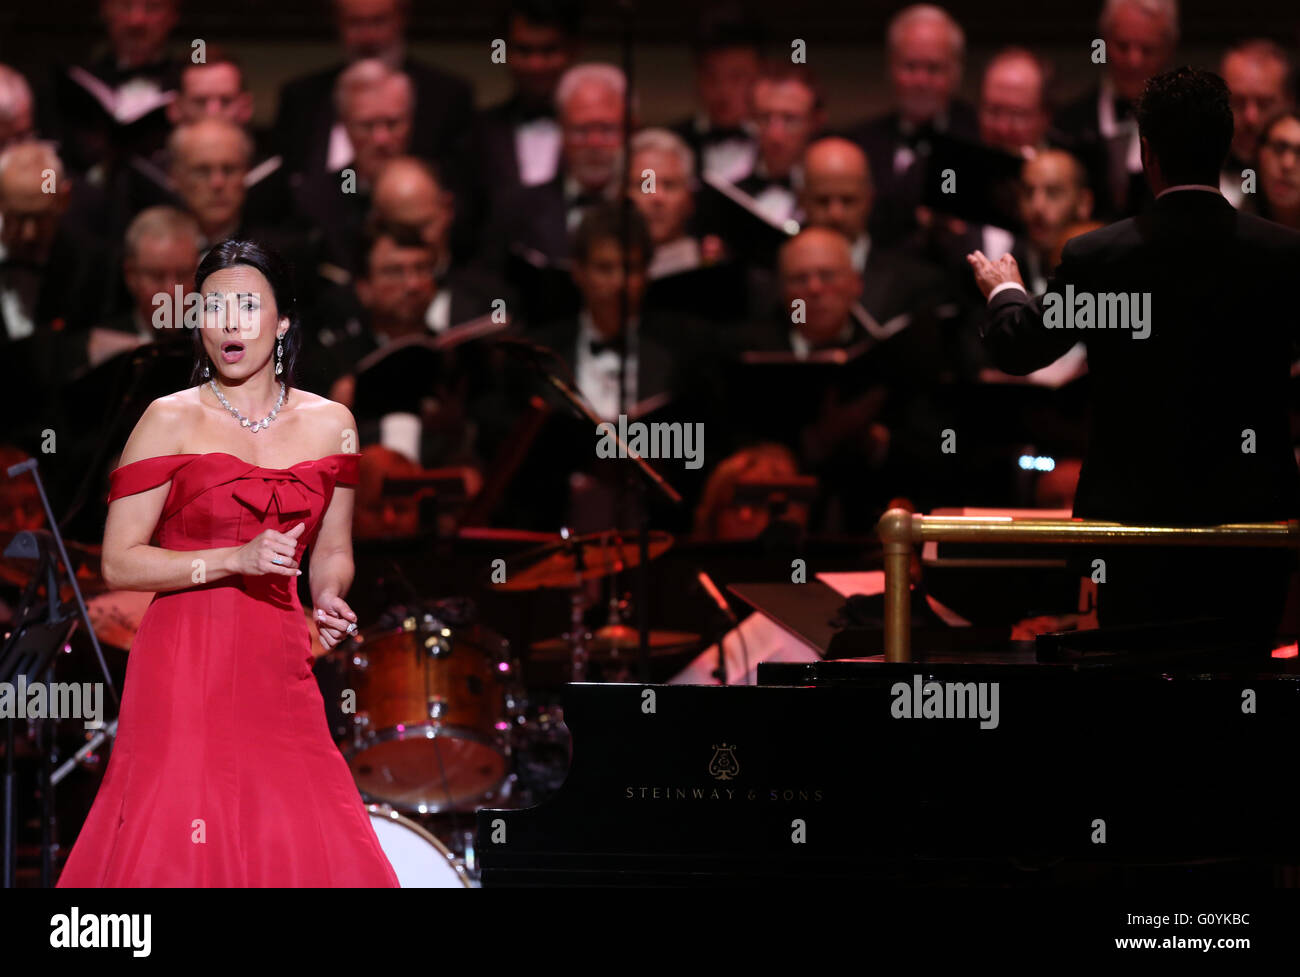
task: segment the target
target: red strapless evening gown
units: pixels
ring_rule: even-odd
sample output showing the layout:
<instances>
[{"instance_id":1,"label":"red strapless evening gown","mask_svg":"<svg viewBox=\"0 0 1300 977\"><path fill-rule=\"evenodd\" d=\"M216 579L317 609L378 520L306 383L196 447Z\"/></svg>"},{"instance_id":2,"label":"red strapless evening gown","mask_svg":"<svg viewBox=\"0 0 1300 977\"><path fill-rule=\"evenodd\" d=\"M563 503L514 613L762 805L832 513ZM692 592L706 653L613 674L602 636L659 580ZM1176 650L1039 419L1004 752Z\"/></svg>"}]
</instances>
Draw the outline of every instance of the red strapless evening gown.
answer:
<instances>
[{"instance_id":1,"label":"red strapless evening gown","mask_svg":"<svg viewBox=\"0 0 1300 977\"><path fill-rule=\"evenodd\" d=\"M380 846L348 767L331 738L312 664L309 629L293 576L235 576L155 595L130 650L116 740L102 785L59 880L59 887L396 887L399 882ZM112 471L109 501L172 481L157 529L157 545L173 551L242 545L266 528L284 531L306 521L295 559L313 542L336 484L356 485L359 454L332 455L283 470L260 468L223 452L148 458Z\"/></svg>"}]
</instances>

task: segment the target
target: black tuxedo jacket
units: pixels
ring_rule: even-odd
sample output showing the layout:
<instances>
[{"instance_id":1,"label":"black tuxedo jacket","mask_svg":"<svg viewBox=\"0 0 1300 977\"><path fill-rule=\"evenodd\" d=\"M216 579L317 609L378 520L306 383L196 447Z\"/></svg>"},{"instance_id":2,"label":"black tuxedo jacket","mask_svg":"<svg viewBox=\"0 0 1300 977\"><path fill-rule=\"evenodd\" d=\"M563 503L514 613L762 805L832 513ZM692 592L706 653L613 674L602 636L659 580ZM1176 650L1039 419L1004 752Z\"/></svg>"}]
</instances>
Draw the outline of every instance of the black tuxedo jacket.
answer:
<instances>
[{"instance_id":1,"label":"black tuxedo jacket","mask_svg":"<svg viewBox=\"0 0 1300 977\"><path fill-rule=\"evenodd\" d=\"M559 172L554 179L546 183L528 187L517 186L498 199L482 239L481 261L494 272L505 268L507 256L514 250L536 251L551 263L563 261L570 256L570 234L567 227L567 207L563 187L563 173Z\"/></svg>"},{"instance_id":2,"label":"black tuxedo jacket","mask_svg":"<svg viewBox=\"0 0 1300 977\"><path fill-rule=\"evenodd\" d=\"M407 57L401 68L411 79L415 92L414 116L409 151L414 155L447 162L463 153L472 115L472 87L463 80ZM320 173L326 166L330 133L336 119L334 108L334 86L346 65L338 64L326 70L289 82L282 88L274 128L287 168L293 172Z\"/></svg>"},{"instance_id":3,"label":"black tuxedo jacket","mask_svg":"<svg viewBox=\"0 0 1300 977\"><path fill-rule=\"evenodd\" d=\"M521 186L515 138L515 127L533 114L528 112L516 94L505 101L477 112L473 120L473 148L474 184L486 204ZM554 112L548 111L544 115L553 117Z\"/></svg>"},{"instance_id":4,"label":"black tuxedo jacket","mask_svg":"<svg viewBox=\"0 0 1300 977\"><path fill-rule=\"evenodd\" d=\"M668 346L656 335L657 327L653 322L643 322L641 331L638 337L636 398L639 402L671 389L674 383L672 354ZM528 338L534 342L552 349L563 361L571 373L575 370L579 329L578 318L574 315L538 327Z\"/></svg>"},{"instance_id":5,"label":"black tuxedo jacket","mask_svg":"<svg viewBox=\"0 0 1300 977\"><path fill-rule=\"evenodd\" d=\"M324 260L354 275L359 271L364 260L364 227L371 208L371 192L359 184L351 194L342 192L342 174L336 172L311 175L296 174L292 177L293 199L298 221L309 228L320 243L320 251Z\"/></svg>"},{"instance_id":6,"label":"black tuxedo jacket","mask_svg":"<svg viewBox=\"0 0 1300 977\"><path fill-rule=\"evenodd\" d=\"M667 127L671 131L683 139L695 154L696 175L699 176L704 171L705 152L709 144L707 134L701 132L696 126L696 118L693 114ZM751 145L754 140L750 139Z\"/></svg>"},{"instance_id":7,"label":"black tuxedo jacket","mask_svg":"<svg viewBox=\"0 0 1300 977\"><path fill-rule=\"evenodd\" d=\"M902 133L899 113L892 112L849 129L844 135L859 144L869 159L875 191L875 205L872 210L870 231L874 240L887 245L899 243L916 228L915 210L922 200L922 180L924 167L919 160L898 175L894 170L895 151L909 141ZM978 141L978 123L974 108L963 100L952 100L946 132L952 136Z\"/></svg>"},{"instance_id":8,"label":"black tuxedo jacket","mask_svg":"<svg viewBox=\"0 0 1300 977\"><path fill-rule=\"evenodd\" d=\"M1054 118L1054 143L1071 152L1084 165L1095 200L1094 211L1101 218L1111 220L1135 215L1151 207L1152 198L1142 173L1128 174L1111 156L1111 151L1100 131L1099 112L1100 85L1094 85L1077 99L1061 107Z\"/></svg>"},{"instance_id":9,"label":"black tuxedo jacket","mask_svg":"<svg viewBox=\"0 0 1300 977\"><path fill-rule=\"evenodd\" d=\"M80 174L99 164L108 164L112 169L136 154L151 154L163 145L171 129L164 107L160 107L127 124L119 123L86 88L72 78L69 66L59 66L40 86L36 100L38 131L59 140L60 157L70 172ZM109 53L81 67L111 89L135 79L145 79L155 82L163 92L177 90L184 62L168 57L158 62L125 71L118 68L113 55Z\"/></svg>"},{"instance_id":10,"label":"black tuxedo jacket","mask_svg":"<svg viewBox=\"0 0 1300 977\"><path fill-rule=\"evenodd\" d=\"M1149 336L1139 340L1132 329L1046 328L1044 296L1029 297L1015 288L1002 291L991 301L983 341L999 368L1019 376L1048 364L1080 340L1086 343L1092 389L1091 431L1074 507L1076 516L1124 521L1202 524L1293 518L1300 514L1300 482L1288 427L1287 393L1297 319L1288 284L1300 262L1300 234L1236 211L1219 195L1189 189L1156 200L1152 211L1069 241L1046 293L1144 293L1150 295ZM1250 435L1253 431L1253 450L1242 450Z\"/></svg>"}]
</instances>

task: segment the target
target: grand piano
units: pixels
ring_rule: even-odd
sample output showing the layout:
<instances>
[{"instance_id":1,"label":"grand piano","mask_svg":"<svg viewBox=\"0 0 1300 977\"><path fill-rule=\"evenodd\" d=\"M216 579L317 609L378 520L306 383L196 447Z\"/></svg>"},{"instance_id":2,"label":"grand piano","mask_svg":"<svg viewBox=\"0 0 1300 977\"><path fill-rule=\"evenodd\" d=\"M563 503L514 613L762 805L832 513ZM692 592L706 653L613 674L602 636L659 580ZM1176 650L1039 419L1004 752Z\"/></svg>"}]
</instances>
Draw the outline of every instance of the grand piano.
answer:
<instances>
[{"instance_id":1,"label":"grand piano","mask_svg":"<svg viewBox=\"0 0 1300 977\"><path fill-rule=\"evenodd\" d=\"M560 790L534 808L478 812L478 849L484 887L736 884L811 881L1021 885L1104 880L1155 866L1184 873L1228 864L1256 879L1300 854L1290 756L1300 730L1300 671L1294 659L1233 666L1148 658L1127 665L1080 656L1051 661L1030 650L897 664L875 658L759 666L756 687L572 684L563 690L563 712L573 740L571 769Z\"/></svg>"}]
</instances>

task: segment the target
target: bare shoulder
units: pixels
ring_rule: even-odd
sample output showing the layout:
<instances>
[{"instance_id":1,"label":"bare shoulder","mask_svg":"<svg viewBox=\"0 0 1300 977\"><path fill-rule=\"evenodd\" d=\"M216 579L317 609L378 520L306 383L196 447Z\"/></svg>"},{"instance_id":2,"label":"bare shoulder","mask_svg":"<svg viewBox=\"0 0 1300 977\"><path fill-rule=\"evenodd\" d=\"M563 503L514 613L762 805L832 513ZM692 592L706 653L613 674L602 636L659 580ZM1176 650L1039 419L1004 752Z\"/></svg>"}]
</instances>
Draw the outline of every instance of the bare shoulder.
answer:
<instances>
[{"instance_id":1,"label":"bare shoulder","mask_svg":"<svg viewBox=\"0 0 1300 977\"><path fill-rule=\"evenodd\" d=\"M295 395L301 398L297 409L301 411L306 430L311 432L310 436L318 445L322 455L341 453L353 453L359 450L358 434L355 420L350 410L346 406L314 393L303 390L294 390Z\"/></svg>"},{"instance_id":2,"label":"bare shoulder","mask_svg":"<svg viewBox=\"0 0 1300 977\"><path fill-rule=\"evenodd\" d=\"M185 389L159 398L150 403L135 426L122 452L119 464L124 465L148 458L179 453L201 410L197 387Z\"/></svg>"}]
</instances>

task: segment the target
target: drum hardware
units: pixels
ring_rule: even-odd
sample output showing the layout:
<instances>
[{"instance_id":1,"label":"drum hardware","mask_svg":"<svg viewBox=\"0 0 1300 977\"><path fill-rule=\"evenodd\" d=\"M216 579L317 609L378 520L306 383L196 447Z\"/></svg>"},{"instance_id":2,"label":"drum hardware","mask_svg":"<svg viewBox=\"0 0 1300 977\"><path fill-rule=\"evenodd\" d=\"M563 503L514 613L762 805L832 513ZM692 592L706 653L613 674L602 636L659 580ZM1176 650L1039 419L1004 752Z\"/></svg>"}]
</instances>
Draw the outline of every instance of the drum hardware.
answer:
<instances>
[{"instance_id":1,"label":"drum hardware","mask_svg":"<svg viewBox=\"0 0 1300 977\"><path fill-rule=\"evenodd\" d=\"M482 800L500 789L508 777L512 735L511 702L517 697L514 666L505 639L474 622L473 606L468 602L437 602L428 607L398 608L381 618L388 627L367 628L337 660L349 672L343 685L355 689L359 709L351 733L341 747L362 793L399 811L433 812L474 811Z\"/></svg>"}]
</instances>

